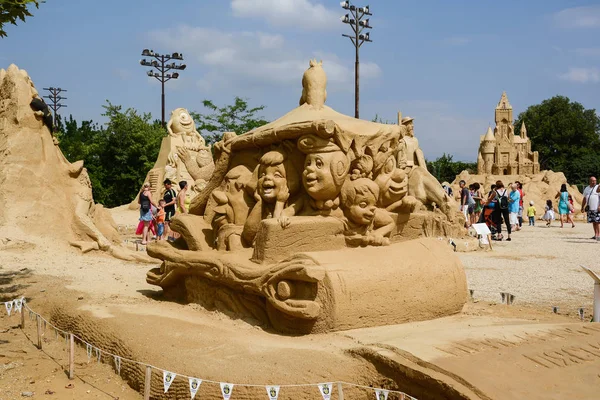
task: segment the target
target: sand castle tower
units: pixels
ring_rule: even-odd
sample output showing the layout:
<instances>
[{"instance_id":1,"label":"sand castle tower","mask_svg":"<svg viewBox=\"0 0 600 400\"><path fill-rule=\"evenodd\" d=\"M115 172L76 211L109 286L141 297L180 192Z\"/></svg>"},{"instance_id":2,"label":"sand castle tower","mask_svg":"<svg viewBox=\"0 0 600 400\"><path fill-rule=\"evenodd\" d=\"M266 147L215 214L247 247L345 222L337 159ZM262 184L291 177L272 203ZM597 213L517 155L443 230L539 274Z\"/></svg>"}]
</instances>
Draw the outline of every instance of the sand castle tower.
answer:
<instances>
[{"instance_id":1,"label":"sand castle tower","mask_svg":"<svg viewBox=\"0 0 600 400\"><path fill-rule=\"evenodd\" d=\"M499 101L495 109L495 122L496 126L492 133L491 126L485 135L480 137L480 145L478 157L478 174L512 175L519 174L535 174L539 172L540 168L538 158L538 153L531 150L531 142L527 136L525 124L521 125L520 135L515 135L513 121L513 109L508 99L506 92L503 92Z\"/></svg>"}]
</instances>

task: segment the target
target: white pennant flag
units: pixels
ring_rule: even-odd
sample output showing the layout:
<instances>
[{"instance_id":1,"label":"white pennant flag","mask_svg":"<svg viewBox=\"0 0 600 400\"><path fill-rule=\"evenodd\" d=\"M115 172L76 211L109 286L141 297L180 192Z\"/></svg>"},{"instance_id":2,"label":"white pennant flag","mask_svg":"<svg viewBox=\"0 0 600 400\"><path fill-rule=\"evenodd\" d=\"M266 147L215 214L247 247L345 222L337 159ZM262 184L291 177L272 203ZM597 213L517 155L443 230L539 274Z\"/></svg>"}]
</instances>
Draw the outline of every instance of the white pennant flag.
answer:
<instances>
[{"instance_id":1,"label":"white pennant flag","mask_svg":"<svg viewBox=\"0 0 600 400\"><path fill-rule=\"evenodd\" d=\"M90 362L92 355L92 345L88 343L86 343L86 348L88 360L88 364Z\"/></svg>"},{"instance_id":2,"label":"white pennant flag","mask_svg":"<svg viewBox=\"0 0 600 400\"><path fill-rule=\"evenodd\" d=\"M13 302L11 301L7 302L5 302L5 307L7 311L9 317L11 314L11 313L13 306Z\"/></svg>"},{"instance_id":3,"label":"white pennant flag","mask_svg":"<svg viewBox=\"0 0 600 400\"><path fill-rule=\"evenodd\" d=\"M193 400L196 394L199 389L200 385L202 382L202 380L197 378L189 378L189 384L191 396L191 399Z\"/></svg>"},{"instance_id":4,"label":"white pennant flag","mask_svg":"<svg viewBox=\"0 0 600 400\"><path fill-rule=\"evenodd\" d=\"M387 400L389 392L386 390L381 389L377 389L376 391L375 389L376 400Z\"/></svg>"},{"instance_id":5,"label":"white pennant flag","mask_svg":"<svg viewBox=\"0 0 600 400\"><path fill-rule=\"evenodd\" d=\"M18 299L14 300L14 308L16 312L21 312L23 299L21 298L22 299Z\"/></svg>"},{"instance_id":6,"label":"white pennant flag","mask_svg":"<svg viewBox=\"0 0 600 400\"><path fill-rule=\"evenodd\" d=\"M101 361L101 356L102 354L100 349L96 348L95 348L97 360L99 364Z\"/></svg>"},{"instance_id":7,"label":"white pennant flag","mask_svg":"<svg viewBox=\"0 0 600 400\"><path fill-rule=\"evenodd\" d=\"M332 387L332 383L323 383L318 385L319 389L320 392L324 400L330 400L331 398Z\"/></svg>"},{"instance_id":8,"label":"white pennant flag","mask_svg":"<svg viewBox=\"0 0 600 400\"><path fill-rule=\"evenodd\" d=\"M267 393L269 397L269 400L277 400L278 398L279 393L280 389L280 386L266 386Z\"/></svg>"},{"instance_id":9,"label":"white pennant flag","mask_svg":"<svg viewBox=\"0 0 600 400\"><path fill-rule=\"evenodd\" d=\"M168 371L163 371L163 379L164 387L164 391L166 394L168 390L176 376L176 374Z\"/></svg>"},{"instance_id":10,"label":"white pennant flag","mask_svg":"<svg viewBox=\"0 0 600 400\"><path fill-rule=\"evenodd\" d=\"M121 358L118 356L114 356L114 361L118 376L119 375L120 375L121 362Z\"/></svg>"},{"instance_id":11,"label":"white pennant flag","mask_svg":"<svg viewBox=\"0 0 600 400\"><path fill-rule=\"evenodd\" d=\"M220 384L222 395L224 400L229 400L231 396L231 394L233 390L234 385L230 383L226 383L222 382Z\"/></svg>"}]
</instances>

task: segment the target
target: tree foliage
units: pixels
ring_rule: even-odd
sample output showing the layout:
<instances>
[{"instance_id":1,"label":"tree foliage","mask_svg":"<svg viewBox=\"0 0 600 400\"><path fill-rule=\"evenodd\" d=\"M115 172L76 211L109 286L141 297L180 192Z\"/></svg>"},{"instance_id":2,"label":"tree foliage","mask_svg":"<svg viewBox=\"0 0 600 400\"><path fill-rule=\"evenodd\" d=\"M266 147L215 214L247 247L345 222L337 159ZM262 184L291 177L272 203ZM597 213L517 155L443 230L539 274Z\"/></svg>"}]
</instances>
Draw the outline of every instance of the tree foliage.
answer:
<instances>
[{"instance_id":1,"label":"tree foliage","mask_svg":"<svg viewBox=\"0 0 600 400\"><path fill-rule=\"evenodd\" d=\"M15 25L17 25L18 20L25 22L25 18L33 16L28 9L28 5L33 3L37 9L39 7L39 3L44 1L34 0L0 0L0 38L8 36L4 29L4 25L9 23Z\"/></svg>"},{"instance_id":2,"label":"tree foliage","mask_svg":"<svg viewBox=\"0 0 600 400\"><path fill-rule=\"evenodd\" d=\"M471 162L473 163L458 161L453 161L453 156L445 153L434 161L427 161L427 168L430 173L438 179L438 181L442 182L446 181L450 183L455 180L456 176L465 169L471 174L475 174L477 171L477 162Z\"/></svg>"},{"instance_id":3,"label":"tree foliage","mask_svg":"<svg viewBox=\"0 0 600 400\"><path fill-rule=\"evenodd\" d=\"M236 96L232 105L227 105L219 107L210 100L205 100L201 103L210 112L206 114L195 112L191 112L190 114L197 124L197 129L203 136L207 143L214 143L220 140L224 132L234 132L237 134L241 134L268 123L269 122L258 115L266 106L250 107L247 100Z\"/></svg>"},{"instance_id":4,"label":"tree foliage","mask_svg":"<svg viewBox=\"0 0 600 400\"><path fill-rule=\"evenodd\" d=\"M594 109L585 109L582 104L570 101L569 97L555 96L539 104L528 107L526 111L520 113L515 123L515 131L520 132L521 123L525 122L528 135L532 143L532 149L538 151L541 168L564 173L571 184L581 184L587 182L589 176L600 172L600 118Z\"/></svg>"},{"instance_id":5,"label":"tree foliage","mask_svg":"<svg viewBox=\"0 0 600 400\"><path fill-rule=\"evenodd\" d=\"M123 111L121 106L114 105L107 101L102 115L109 119L105 127L100 127L91 121L83 121L79 126L72 116L66 121L59 124L61 130L58 135L60 147L67 159L72 162L83 159L92 183L95 201L110 207L116 206L130 202L137 194L147 173L152 167L158 155L162 139L166 133L159 121L151 121L151 114L140 114L134 109L130 108Z\"/></svg>"}]
</instances>

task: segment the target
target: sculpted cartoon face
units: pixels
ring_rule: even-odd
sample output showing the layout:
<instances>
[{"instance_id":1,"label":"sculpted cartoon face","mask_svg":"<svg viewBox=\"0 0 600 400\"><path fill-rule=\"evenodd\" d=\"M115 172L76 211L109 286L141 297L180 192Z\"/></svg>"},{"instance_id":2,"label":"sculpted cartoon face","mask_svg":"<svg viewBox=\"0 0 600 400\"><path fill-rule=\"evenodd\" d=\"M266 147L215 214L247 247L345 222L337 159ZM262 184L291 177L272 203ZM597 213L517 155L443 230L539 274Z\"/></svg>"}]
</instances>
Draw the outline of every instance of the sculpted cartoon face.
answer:
<instances>
[{"instance_id":1,"label":"sculpted cartoon face","mask_svg":"<svg viewBox=\"0 0 600 400\"><path fill-rule=\"evenodd\" d=\"M396 162L394 157L391 155L385 163L378 176L374 180L379 187L380 193L380 197L379 201L382 206L387 206L403 198L407 194L408 188L408 177L404 171L396 168Z\"/></svg>"},{"instance_id":2,"label":"sculpted cartoon face","mask_svg":"<svg viewBox=\"0 0 600 400\"><path fill-rule=\"evenodd\" d=\"M180 133L184 133L189 134L195 131L195 125L193 120L187 110L182 108L177 108L179 109L174 110L172 114L172 118L174 122L173 127L175 132Z\"/></svg>"},{"instance_id":3,"label":"sculpted cartoon face","mask_svg":"<svg viewBox=\"0 0 600 400\"><path fill-rule=\"evenodd\" d=\"M303 185L309 196L316 200L332 200L336 198L340 191L344 179L348 172L349 164L346 157L343 152L329 152L327 153L315 153L307 154L305 161L304 170L302 176Z\"/></svg>"},{"instance_id":4,"label":"sculpted cartoon face","mask_svg":"<svg viewBox=\"0 0 600 400\"><path fill-rule=\"evenodd\" d=\"M261 166L259 170L259 176L257 188L260 197L266 202L272 203L276 201L277 197L281 190L287 188L286 172L282 163L278 165L268 166Z\"/></svg>"},{"instance_id":5,"label":"sculpted cartoon face","mask_svg":"<svg viewBox=\"0 0 600 400\"><path fill-rule=\"evenodd\" d=\"M362 225L369 225L373 220L375 216L376 205L376 201L375 197L370 193L366 194L357 194L354 203L346 210L347 216L351 221L357 224Z\"/></svg>"}]
</instances>

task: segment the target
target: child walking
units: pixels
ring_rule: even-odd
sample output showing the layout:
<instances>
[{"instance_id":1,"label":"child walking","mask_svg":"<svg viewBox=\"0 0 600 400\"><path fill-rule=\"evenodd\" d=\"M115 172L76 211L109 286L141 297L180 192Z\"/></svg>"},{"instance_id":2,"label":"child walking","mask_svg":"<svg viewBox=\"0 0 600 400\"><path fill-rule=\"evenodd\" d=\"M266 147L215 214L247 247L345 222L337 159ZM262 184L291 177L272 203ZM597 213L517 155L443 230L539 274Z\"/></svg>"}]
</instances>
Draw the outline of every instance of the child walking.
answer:
<instances>
[{"instance_id":1,"label":"child walking","mask_svg":"<svg viewBox=\"0 0 600 400\"><path fill-rule=\"evenodd\" d=\"M529 206L527 209L527 214L529 221L529 226L535 226L535 220L536 210L534 206L534 201L530 201Z\"/></svg>"},{"instance_id":2,"label":"child walking","mask_svg":"<svg viewBox=\"0 0 600 400\"><path fill-rule=\"evenodd\" d=\"M162 240L165 238L163 238L165 231L164 226L166 213L165 210L165 206L166 202L163 198L159 201L158 210L156 215L157 233L157 237L156 235L157 240Z\"/></svg>"},{"instance_id":3,"label":"child walking","mask_svg":"<svg viewBox=\"0 0 600 400\"><path fill-rule=\"evenodd\" d=\"M546 226L550 226L552 221L555 219L555 213L554 215L553 205L551 200L547 200L545 208L545 213L543 217L543 218L546 222Z\"/></svg>"}]
</instances>

